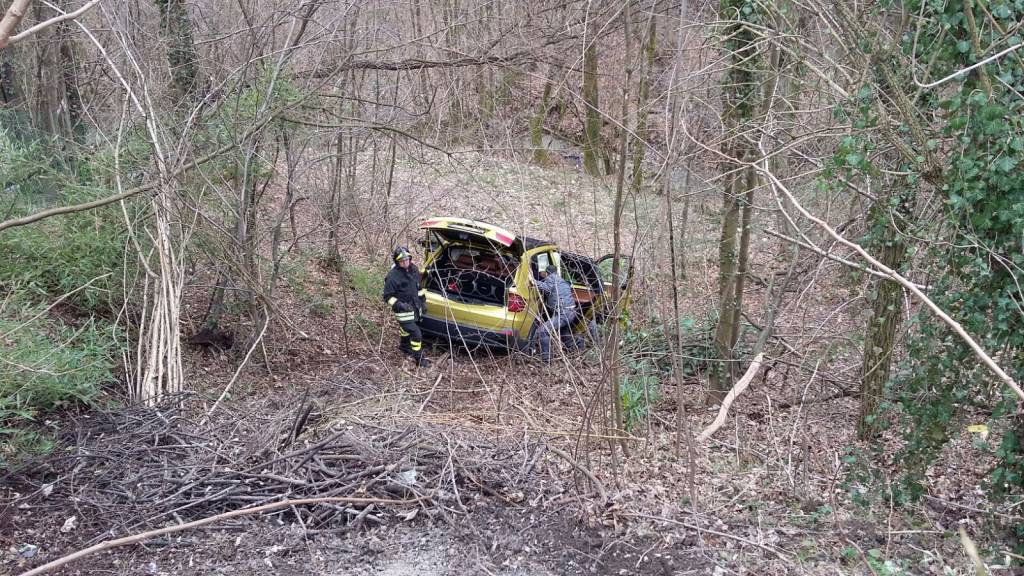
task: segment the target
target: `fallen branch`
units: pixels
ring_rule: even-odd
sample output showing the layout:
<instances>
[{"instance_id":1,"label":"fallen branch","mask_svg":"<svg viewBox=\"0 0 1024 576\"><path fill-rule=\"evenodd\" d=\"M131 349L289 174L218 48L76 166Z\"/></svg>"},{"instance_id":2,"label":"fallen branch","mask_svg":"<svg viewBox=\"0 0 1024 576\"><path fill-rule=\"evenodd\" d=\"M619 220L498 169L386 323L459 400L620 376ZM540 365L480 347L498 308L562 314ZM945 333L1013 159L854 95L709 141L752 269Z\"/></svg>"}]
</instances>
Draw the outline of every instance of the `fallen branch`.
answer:
<instances>
[{"instance_id":1,"label":"fallen branch","mask_svg":"<svg viewBox=\"0 0 1024 576\"><path fill-rule=\"evenodd\" d=\"M591 471L582 465L564 451L558 448L546 444L548 451L560 457L585 476L594 486L603 504L608 502L607 493L602 483L595 477Z\"/></svg>"},{"instance_id":2,"label":"fallen branch","mask_svg":"<svg viewBox=\"0 0 1024 576\"><path fill-rule=\"evenodd\" d=\"M697 440L699 442L705 441L724 424L727 418L729 409L734 400L745 390L756 375L762 363L764 357L764 353L759 353L753 360L745 373L736 383L732 388L724 400L714 421L703 431L698 435Z\"/></svg>"},{"instance_id":3,"label":"fallen branch","mask_svg":"<svg viewBox=\"0 0 1024 576\"><path fill-rule=\"evenodd\" d=\"M640 513L621 512L621 515L648 519L681 526L699 532L703 532L730 539L757 547L774 555L788 564L793 567L793 562L788 555L781 551L765 544L760 543L741 536L706 528L701 526L669 518Z\"/></svg>"},{"instance_id":4,"label":"fallen branch","mask_svg":"<svg viewBox=\"0 0 1024 576\"><path fill-rule=\"evenodd\" d=\"M971 539L961 524L958 528L961 543L964 548L967 555L971 560L974 566L976 576L989 576L989 572L985 564L981 559L974 541Z\"/></svg>"},{"instance_id":5,"label":"fallen branch","mask_svg":"<svg viewBox=\"0 0 1024 576\"><path fill-rule=\"evenodd\" d=\"M438 375L427 397L423 402L417 412L417 415L421 414L426 406L432 398L440 382L445 374L446 373L442 372L438 374Z\"/></svg>"},{"instance_id":6,"label":"fallen branch","mask_svg":"<svg viewBox=\"0 0 1024 576\"><path fill-rule=\"evenodd\" d=\"M324 497L319 498L286 500L255 507L236 510L182 524L162 528L103 542L62 557L21 574L21 576L34 576L44 574L86 556L109 549L139 542L167 534L188 530L235 517L295 506L328 503L401 505L413 504L426 499L422 497L400 500L369 498Z\"/></svg>"}]
</instances>

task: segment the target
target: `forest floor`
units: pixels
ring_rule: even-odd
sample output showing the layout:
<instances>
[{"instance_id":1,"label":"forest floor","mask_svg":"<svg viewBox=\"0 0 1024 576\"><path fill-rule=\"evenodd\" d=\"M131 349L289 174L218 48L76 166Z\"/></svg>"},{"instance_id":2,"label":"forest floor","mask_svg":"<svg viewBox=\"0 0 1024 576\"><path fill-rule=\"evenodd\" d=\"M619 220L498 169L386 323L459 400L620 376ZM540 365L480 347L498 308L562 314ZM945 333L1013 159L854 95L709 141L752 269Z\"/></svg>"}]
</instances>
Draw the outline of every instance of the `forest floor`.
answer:
<instances>
[{"instance_id":1,"label":"forest floor","mask_svg":"<svg viewBox=\"0 0 1024 576\"><path fill-rule=\"evenodd\" d=\"M985 465L966 432L929 472L930 493L920 504L900 506L887 501L870 474L887 474L885 458L868 459L853 437L857 405L850 393L858 360L848 341L858 322L843 309L861 290L829 265L816 262L808 272L822 276L803 304L780 313L779 334L788 347L737 401L726 424L709 441L693 447L692 466L685 440L711 423L718 409L703 406L704 383L694 376L680 388L660 381L651 413L614 442L628 448L628 456L586 423L603 383L597 355L592 351L546 366L519 356L455 351L440 343L428 351L435 365L418 370L397 355L389 315L377 301L373 281L391 244L416 240L415 223L423 217L450 214L485 220L548 237L593 255L610 250L610 186L568 170L544 169L474 153L446 162L402 162L396 170L392 198L411 199L387 208L392 237L355 225L348 241L355 271L344 286L307 251L297 250L279 295L282 320L218 409L211 411L244 352L190 348L186 359L190 393L171 406L94 409L69 414L54 425L62 442L51 456L35 460L0 486L0 573L15 574L94 543L284 497L349 496L383 500L421 498L411 505L293 507L262 516L242 517L99 553L68 565L63 574L217 574L434 575L479 574L538 576L569 574L973 574L956 530L963 525L990 559L1001 559L994 532L1019 520L1014 511L994 510L978 491ZM713 232L694 226L687 261L691 276L683 308L698 321L711 302ZM630 206L629 246L659 243L659 199ZM641 276L635 285L636 319L655 318L662 306ZM189 318L200 318L206 296L195 290L188 303ZM311 208L299 225L313 231L319 218ZM764 290L753 285L747 297L758 307ZM687 409L682 432L676 426L680 398ZM660 263L638 262L639 276L658 268Z\"/></svg>"}]
</instances>

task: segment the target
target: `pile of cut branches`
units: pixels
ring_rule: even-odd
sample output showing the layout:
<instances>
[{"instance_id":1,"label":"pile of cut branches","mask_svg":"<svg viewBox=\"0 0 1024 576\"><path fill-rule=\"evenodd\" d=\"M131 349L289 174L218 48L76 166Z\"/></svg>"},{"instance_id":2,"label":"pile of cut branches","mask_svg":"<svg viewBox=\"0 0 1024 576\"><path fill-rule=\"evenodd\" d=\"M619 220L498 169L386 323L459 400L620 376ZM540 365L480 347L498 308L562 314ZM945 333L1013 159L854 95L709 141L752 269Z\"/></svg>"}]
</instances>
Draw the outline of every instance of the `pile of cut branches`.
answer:
<instances>
[{"instance_id":1,"label":"pile of cut branches","mask_svg":"<svg viewBox=\"0 0 1024 576\"><path fill-rule=\"evenodd\" d=\"M312 532L345 530L369 523L382 523L395 514L406 520L422 512L447 518L466 511L465 492L477 490L496 496L506 483L500 464L492 456L490 447L458 441L432 428L411 425L399 431L379 427L340 425L316 431L306 425L310 407L276 415L222 414L214 421L186 416L195 397L181 394L155 407L137 406L106 412L92 412L78 421L73 437L66 438L69 452L45 462L45 470L22 471L17 479L23 487L20 505L40 507L73 502L79 519L96 525L100 539L237 510L283 501L323 498L349 498L366 500L360 503L333 502L290 506L268 513ZM414 506L392 507L386 502L409 501Z\"/></svg>"}]
</instances>

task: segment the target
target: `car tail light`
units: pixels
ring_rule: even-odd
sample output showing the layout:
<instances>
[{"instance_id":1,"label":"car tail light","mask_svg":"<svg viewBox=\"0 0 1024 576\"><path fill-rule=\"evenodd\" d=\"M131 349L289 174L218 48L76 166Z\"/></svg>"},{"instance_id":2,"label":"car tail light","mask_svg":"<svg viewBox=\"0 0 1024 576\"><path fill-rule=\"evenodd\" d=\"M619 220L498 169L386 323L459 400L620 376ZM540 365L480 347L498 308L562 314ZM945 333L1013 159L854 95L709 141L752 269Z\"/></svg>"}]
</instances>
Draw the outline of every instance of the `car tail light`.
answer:
<instances>
[{"instance_id":1,"label":"car tail light","mask_svg":"<svg viewBox=\"0 0 1024 576\"><path fill-rule=\"evenodd\" d=\"M521 296L517 294L509 294L507 310L511 312L520 312L526 309L526 303L525 299Z\"/></svg>"}]
</instances>

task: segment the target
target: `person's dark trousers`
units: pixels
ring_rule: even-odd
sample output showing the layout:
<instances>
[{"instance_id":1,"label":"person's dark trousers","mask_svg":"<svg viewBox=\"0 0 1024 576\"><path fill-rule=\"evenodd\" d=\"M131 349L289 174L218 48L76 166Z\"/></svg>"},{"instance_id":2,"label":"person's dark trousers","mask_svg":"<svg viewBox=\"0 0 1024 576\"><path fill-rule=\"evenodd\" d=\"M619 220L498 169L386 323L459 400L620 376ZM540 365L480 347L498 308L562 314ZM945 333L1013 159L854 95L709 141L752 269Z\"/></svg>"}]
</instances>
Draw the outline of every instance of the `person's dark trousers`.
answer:
<instances>
[{"instance_id":1,"label":"person's dark trousers","mask_svg":"<svg viewBox=\"0 0 1024 576\"><path fill-rule=\"evenodd\" d=\"M407 312L396 312L395 315L399 325L400 342L399 347L401 352L413 358L419 363L423 364L422 349L422 333L420 327L418 326L419 312L415 310Z\"/></svg>"},{"instance_id":2,"label":"person's dark trousers","mask_svg":"<svg viewBox=\"0 0 1024 576\"><path fill-rule=\"evenodd\" d=\"M558 338L561 330L565 326L573 322L576 317L576 310L572 309L553 313L548 320L541 325L538 331L541 359L546 362L550 362L551 358L550 349L550 342L552 338Z\"/></svg>"}]
</instances>

